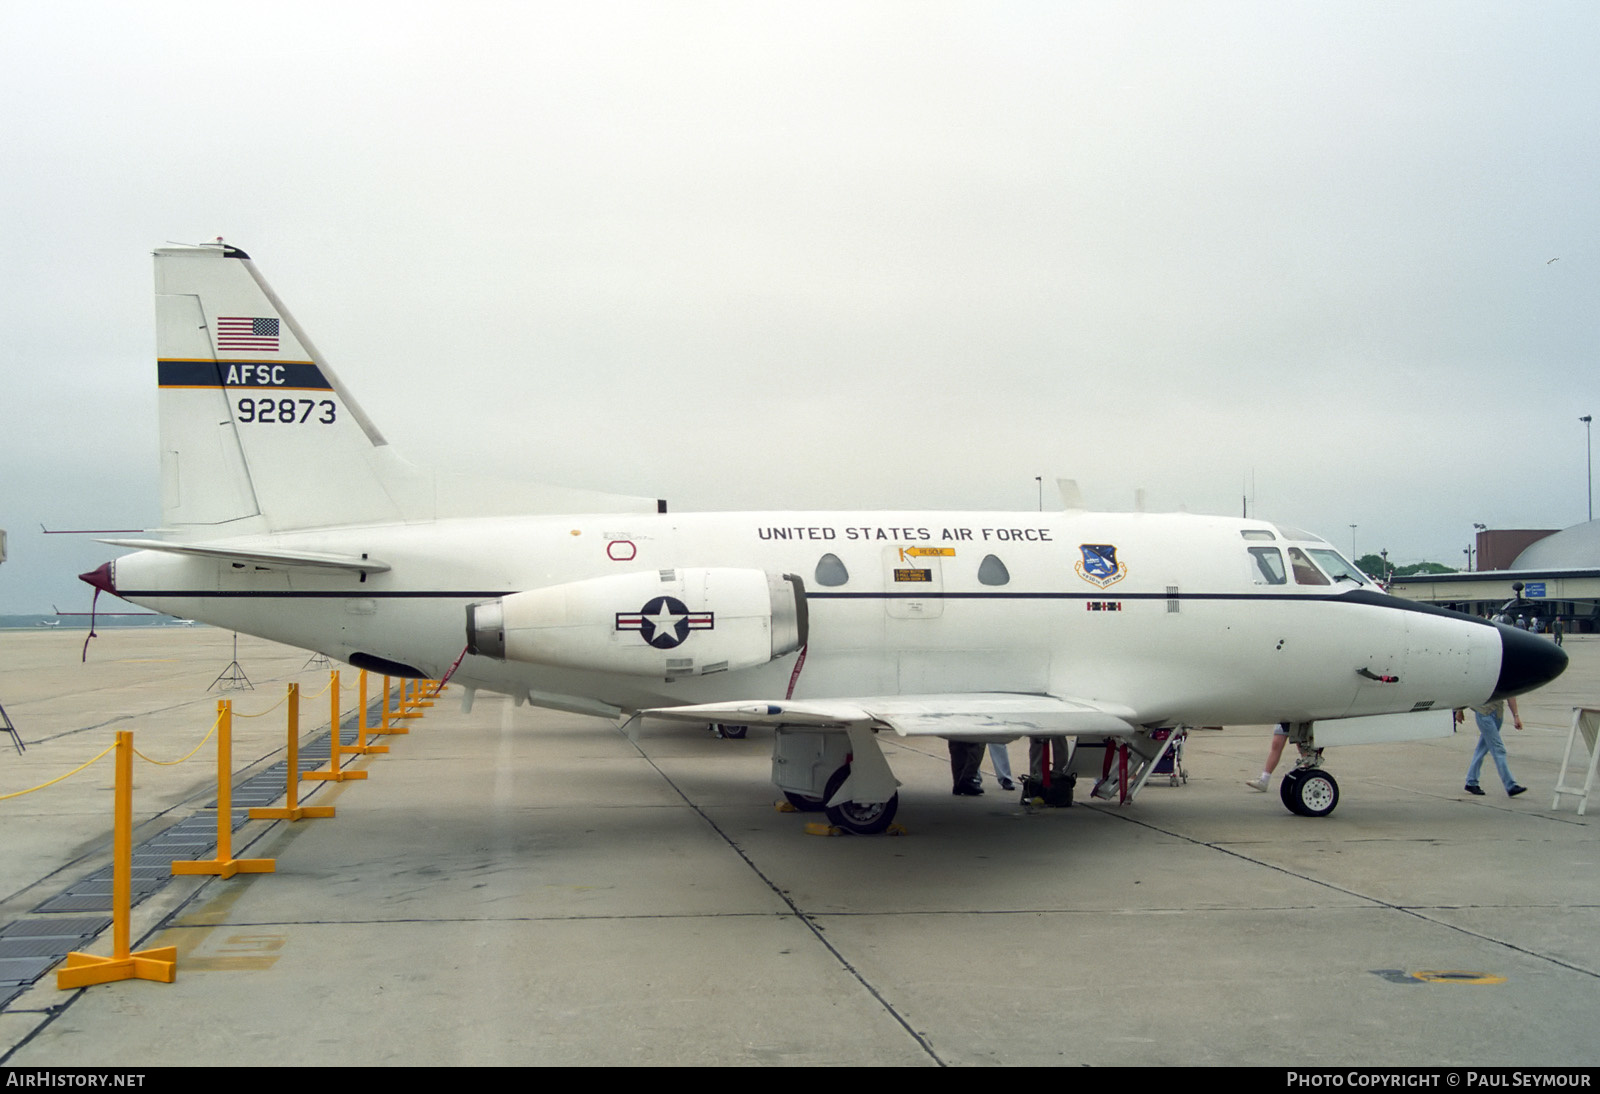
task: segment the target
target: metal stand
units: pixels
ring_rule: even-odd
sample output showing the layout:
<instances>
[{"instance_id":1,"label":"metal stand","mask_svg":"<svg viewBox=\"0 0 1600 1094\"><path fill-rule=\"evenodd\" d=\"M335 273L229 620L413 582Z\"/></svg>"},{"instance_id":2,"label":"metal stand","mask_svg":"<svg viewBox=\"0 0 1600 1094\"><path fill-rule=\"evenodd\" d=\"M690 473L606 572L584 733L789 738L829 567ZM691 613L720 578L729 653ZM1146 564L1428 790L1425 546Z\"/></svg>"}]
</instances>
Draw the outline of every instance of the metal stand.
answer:
<instances>
[{"instance_id":1,"label":"metal stand","mask_svg":"<svg viewBox=\"0 0 1600 1094\"><path fill-rule=\"evenodd\" d=\"M9 718L2 704L0 704L0 730L11 735L16 750L19 754L25 751L26 747L20 736L19 732Z\"/></svg>"},{"instance_id":2,"label":"metal stand","mask_svg":"<svg viewBox=\"0 0 1600 1094\"><path fill-rule=\"evenodd\" d=\"M1593 790L1600 765L1600 748L1596 745L1600 736L1600 710L1578 707L1573 709L1573 720L1559 773L1551 810L1559 808L1563 795L1578 798L1577 814L1581 816L1585 814L1588 798ZM1583 773L1584 780L1581 786L1568 784L1569 767L1574 776ZM1579 756L1577 764L1573 764L1574 754L1580 747L1589 753L1587 764Z\"/></svg>"},{"instance_id":3,"label":"metal stand","mask_svg":"<svg viewBox=\"0 0 1600 1094\"><path fill-rule=\"evenodd\" d=\"M238 660L237 651L238 634L234 631L233 638L233 659L207 690L220 686L225 690L253 689L253 684L249 681Z\"/></svg>"}]
</instances>

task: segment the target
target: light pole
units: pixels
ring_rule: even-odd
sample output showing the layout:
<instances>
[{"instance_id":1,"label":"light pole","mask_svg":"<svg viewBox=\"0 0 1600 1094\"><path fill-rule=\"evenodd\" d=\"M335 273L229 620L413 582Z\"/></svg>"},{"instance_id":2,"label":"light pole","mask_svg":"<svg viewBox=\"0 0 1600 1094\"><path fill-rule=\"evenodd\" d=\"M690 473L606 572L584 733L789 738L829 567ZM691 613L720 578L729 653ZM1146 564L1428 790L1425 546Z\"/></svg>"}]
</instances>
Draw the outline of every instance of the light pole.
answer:
<instances>
[{"instance_id":1,"label":"light pole","mask_svg":"<svg viewBox=\"0 0 1600 1094\"><path fill-rule=\"evenodd\" d=\"M1352 561L1356 558L1356 540L1355 533L1358 525L1352 522L1349 526L1351 530L1352 536L1351 542L1352 548L1351 557Z\"/></svg>"},{"instance_id":2,"label":"light pole","mask_svg":"<svg viewBox=\"0 0 1600 1094\"><path fill-rule=\"evenodd\" d=\"M1593 521L1592 462L1591 431L1592 415L1583 415L1579 420L1586 426L1586 469L1588 504L1588 520Z\"/></svg>"}]
</instances>

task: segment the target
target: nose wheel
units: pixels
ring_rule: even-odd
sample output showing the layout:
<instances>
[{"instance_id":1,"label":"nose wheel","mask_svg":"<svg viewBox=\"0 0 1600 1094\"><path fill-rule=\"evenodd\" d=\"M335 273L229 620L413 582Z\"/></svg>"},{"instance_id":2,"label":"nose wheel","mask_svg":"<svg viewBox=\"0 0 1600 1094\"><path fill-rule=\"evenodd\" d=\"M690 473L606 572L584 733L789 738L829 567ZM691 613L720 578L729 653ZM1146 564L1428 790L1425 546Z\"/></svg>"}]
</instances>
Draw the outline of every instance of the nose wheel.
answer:
<instances>
[{"instance_id":1,"label":"nose wheel","mask_svg":"<svg viewBox=\"0 0 1600 1094\"><path fill-rule=\"evenodd\" d=\"M1339 799L1339 788L1333 776L1320 768L1297 768L1286 775L1281 782L1280 793L1283 803L1290 811L1302 816L1313 817L1323 817L1333 813Z\"/></svg>"}]
</instances>

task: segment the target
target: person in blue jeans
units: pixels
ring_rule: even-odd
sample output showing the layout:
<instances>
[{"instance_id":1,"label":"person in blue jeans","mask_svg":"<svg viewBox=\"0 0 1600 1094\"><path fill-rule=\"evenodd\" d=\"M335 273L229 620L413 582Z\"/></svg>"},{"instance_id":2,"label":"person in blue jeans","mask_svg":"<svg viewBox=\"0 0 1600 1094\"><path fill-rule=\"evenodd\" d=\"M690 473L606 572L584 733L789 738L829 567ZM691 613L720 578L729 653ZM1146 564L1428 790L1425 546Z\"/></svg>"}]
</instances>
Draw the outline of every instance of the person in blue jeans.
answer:
<instances>
[{"instance_id":1,"label":"person in blue jeans","mask_svg":"<svg viewBox=\"0 0 1600 1094\"><path fill-rule=\"evenodd\" d=\"M1472 707L1479 732L1479 739L1469 766L1464 788L1467 793L1480 796L1484 793L1479 784L1481 766L1486 756L1492 756L1501 781L1508 795L1514 797L1525 792L1526 788L1516 782L1509 769L1506 757L1506 750L1501 736L1504 720L1504 709L1509 706L1515 728L1520 732L1523 728L1515 699L1509 699ZM1464 712L1457 708L1454 719L1459 723L1464 721Z\"/></svg>"}]
</instances>

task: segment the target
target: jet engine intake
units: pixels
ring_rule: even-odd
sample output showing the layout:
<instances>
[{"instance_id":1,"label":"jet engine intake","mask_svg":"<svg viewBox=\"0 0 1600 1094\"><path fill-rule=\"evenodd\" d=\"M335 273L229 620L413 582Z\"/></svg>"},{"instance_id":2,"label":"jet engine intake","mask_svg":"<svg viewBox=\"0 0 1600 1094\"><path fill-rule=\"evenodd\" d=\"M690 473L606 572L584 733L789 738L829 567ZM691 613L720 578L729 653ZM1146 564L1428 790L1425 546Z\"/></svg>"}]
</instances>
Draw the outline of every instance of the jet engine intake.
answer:
<instances>
[{"instance_id":1,"label":"jet engine intake","mask_svg":"<svg viewBox=\"0 0 1600 1094\"><path fill-rule=\"evenodd\" d=\"M468 605L466 612L467 643L470 653L496 659L584 670L670 678L756 667L800 648L807 640L808 620L803 581L798 577L737 568L683 568L622 574L535 589Z\"/></svg>"}]
</instances>

